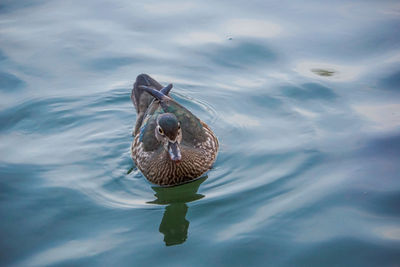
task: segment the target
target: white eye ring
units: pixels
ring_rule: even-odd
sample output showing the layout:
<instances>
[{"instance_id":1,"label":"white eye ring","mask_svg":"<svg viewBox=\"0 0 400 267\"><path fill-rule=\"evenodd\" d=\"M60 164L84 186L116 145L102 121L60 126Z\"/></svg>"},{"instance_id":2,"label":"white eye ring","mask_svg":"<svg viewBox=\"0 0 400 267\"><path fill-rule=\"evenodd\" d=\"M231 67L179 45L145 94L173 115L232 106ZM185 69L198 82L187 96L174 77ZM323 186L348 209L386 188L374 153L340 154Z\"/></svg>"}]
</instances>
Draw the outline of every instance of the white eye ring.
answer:
<instances>
[{"instance_id":1,"label":"white eye ring","mask_svg":"<svg viewBox=\"0 0 400 267\"><path fill-rule=\"evenodd\" d=\"M163 129L159 126L158 127L158 132L162 135L164 135L164 133Z\"/></svg>"}]
</instances>

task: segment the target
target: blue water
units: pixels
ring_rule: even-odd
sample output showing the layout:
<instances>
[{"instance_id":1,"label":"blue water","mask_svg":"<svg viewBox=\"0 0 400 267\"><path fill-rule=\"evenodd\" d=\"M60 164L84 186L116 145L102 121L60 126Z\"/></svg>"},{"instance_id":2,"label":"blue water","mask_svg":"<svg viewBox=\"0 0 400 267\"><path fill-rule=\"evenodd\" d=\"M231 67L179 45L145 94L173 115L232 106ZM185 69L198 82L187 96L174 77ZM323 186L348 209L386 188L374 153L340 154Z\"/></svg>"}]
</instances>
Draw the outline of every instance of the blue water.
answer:
<instances>
[{"instance_id":1,"label":"blue water","mask_svg":"<svg viewBox=\"0 0 400 267\"><path fill-rule=\"evenodd\" d=\"M20 1L2 0L0 7L0 266L355 266L400 266L400 6L398 1L172 1ZM215 167L198 181L178 187L160 188L152 186L133 165L129 151L136 114L130 99L130 91L136 76L141 73L148 73L163 84L173 83L172 96L209 125L219 137L220 150Z\"/></svg>"}]
</instances>

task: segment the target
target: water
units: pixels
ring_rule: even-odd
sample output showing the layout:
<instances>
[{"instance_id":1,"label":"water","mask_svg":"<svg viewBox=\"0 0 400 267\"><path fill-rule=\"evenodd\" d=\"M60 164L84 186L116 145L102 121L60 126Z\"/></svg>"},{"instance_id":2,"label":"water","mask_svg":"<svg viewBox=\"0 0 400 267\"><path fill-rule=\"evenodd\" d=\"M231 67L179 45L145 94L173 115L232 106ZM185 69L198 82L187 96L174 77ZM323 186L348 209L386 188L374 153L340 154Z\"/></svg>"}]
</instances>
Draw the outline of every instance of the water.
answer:
<instances>
[{"instance_id":1,"label":"water","mask_svg":"<svg viewBox=\"0 0 400 267\"><path fill-rule=\"evenodd\" d=\"M400 4L396 1L310 1L304 3L289 1L171 1L43 1L31 2L2 0L0 8L0 265L5 266L218 266L399 266L400 260ZM148 73L163 84L174 83L173 97L210 125L220 139L220 151L215 167L200 180L180 187L164 188L153 187L135 168L129 153L132 130L136 116L129 96L132 84L139 73Z\"/></svg>"}]
</instances>

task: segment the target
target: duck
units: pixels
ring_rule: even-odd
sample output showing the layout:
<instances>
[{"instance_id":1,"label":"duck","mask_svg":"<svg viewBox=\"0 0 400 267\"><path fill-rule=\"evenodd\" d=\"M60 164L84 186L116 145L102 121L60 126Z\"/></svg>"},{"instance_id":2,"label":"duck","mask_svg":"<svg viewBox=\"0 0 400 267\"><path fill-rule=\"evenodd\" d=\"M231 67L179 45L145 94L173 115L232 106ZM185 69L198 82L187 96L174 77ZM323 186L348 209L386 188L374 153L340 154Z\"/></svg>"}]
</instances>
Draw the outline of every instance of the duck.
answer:
<instances>
[{"instance_id":1,"label":"duck","mask_svg":"<svg viewBox=\"0 0 400 267\"><path fill-rule=\"evenodd\" d=\"M136 166L151 183L161 186L173 186L190 182L198 178L211 169L217 157L219 145L217 137L208 125L183 106L174 100L169 94L174 85L163 86L147 74L139 74L132 88L131 98L137 114L135 126L133 132L134 137L131 147L131 156Z\"/></svg>"}]
</instances>

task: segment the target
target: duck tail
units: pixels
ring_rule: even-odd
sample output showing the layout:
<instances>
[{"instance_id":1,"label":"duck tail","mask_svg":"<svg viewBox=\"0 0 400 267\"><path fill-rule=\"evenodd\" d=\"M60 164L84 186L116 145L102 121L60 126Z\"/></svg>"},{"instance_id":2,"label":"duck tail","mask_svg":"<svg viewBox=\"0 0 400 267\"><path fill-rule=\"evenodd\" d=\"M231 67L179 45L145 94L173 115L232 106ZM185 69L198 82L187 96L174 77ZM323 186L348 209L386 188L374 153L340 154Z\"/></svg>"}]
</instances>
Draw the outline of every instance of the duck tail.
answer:
<instances>
[{"instance_id":1,"label":"duck tail","mask_svg":"<svg viewBox=\"0 0 400 267\"><path fill-rule=\"evenodd\" d=\"M134 84L133 87L131 95L131 99L136 109L138 115L145 112L150 104L154 98L149 94L142 88L143 86L152 88L158 91L159 91L164 87L148 75L146 74L141 74L139 75L138 75Z\"/></svg>"},{"instance_id":2,"label":"duck tail","mask_svg":"<svg viewBox=\"0 0 400 267\"><path fill-rule=\"evenodd\" d=\"M137 77L132 90L131 95L131 99L136 110L137 114L136 125L132 135L136 135L138 132L142 123L144 115L147 109L153 100L155 98L149 94L142 88L144 86L152 88L158 91L162 89L162 85L146 74L141 74L137 76Z\"/></svg>"}]
</instances>

